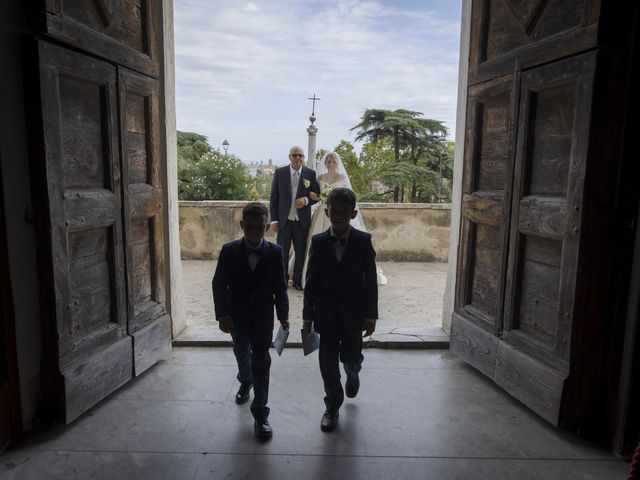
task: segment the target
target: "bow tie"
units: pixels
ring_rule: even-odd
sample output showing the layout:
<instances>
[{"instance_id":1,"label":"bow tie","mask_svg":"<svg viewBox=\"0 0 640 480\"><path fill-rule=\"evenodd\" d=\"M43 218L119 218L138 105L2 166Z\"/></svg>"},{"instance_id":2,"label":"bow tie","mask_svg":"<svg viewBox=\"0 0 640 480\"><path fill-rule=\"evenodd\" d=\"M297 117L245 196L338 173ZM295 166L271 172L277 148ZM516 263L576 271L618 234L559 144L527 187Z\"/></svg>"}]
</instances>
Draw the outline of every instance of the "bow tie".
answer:
<instances>
[{"instance_id":1,"label":"bow tie","mask_svg":"<svg viewBox=\"0 0 640 480\"><path fill-rule=\"evenodd\" d=\"M260 248L255 249L251 248L247 248L246 250L247 254L252 254L261 256L263 253L262 249Z\"/></svg>"},{"instance_id":2,"label":"bow tie","mask_svg":"<svg viewBox=\"0 0 640 480\"><path fill-rule=\"evenodd\" d=\"M347 239L345 238L343 238L331 237L330 242L331 240L331 244L340 243L340 245L344 247L346 244Z\"/></svg>"}]
</instances>

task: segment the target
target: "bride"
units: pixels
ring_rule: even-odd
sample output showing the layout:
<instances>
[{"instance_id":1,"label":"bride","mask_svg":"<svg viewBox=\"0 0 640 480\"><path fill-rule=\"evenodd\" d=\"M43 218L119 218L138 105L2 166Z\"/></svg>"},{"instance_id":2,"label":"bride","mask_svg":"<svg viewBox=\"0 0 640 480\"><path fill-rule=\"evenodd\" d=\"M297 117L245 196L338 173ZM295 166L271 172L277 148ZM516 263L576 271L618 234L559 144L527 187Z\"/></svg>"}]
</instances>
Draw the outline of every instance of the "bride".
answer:
<instances>
[{"instance_id":1,"label":"bride","mask_svg":"<svg viewBox=\"0 0 640 480\"><path fill-rule=\"evenodd\" d=\"M320 196L310 191L310 196L319 202L312 206L312 215L306 244L305 259L303 266L302 275L303 287L304 285L312 236L325 231L331 226L329 218L325 213L325 202L330 192L335 188L346 188L353 190L350 180L339 155L334 152L329 152L323 157L316 170L317 177L320 187ZM362 231L366 231L361 211L359 211L357 216L351 220L351 225L355 228ZM383 274L382 268L377 267L377 281L378 285L386 285L387 279ZM294 258L290 260L289 268L292 269Z\"/></svg>"}]
</instances>

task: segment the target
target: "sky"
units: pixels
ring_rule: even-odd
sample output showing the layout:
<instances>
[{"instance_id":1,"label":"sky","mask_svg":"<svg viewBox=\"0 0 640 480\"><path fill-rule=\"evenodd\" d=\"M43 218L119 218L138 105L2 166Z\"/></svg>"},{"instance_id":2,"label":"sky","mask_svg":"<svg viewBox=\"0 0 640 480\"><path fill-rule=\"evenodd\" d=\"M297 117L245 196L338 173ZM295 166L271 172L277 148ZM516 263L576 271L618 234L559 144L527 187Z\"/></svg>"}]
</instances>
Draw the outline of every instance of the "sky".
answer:
<instances>
[{"instance_id":1,"label":"sky","mask_svg":"<svg viewBox=\"0 0 640 480\"><path fill-rule=\"evenodd\" d=\"M221 148L225 138L229 143L229 151L246 163L272 160L277 164L286 164L289 147L300 144L306 151L313 93L321 99L316 104L317 148L333 149L342 139L354 141L356 133L349 130L358 123L367 108L406 109L422 112L424 117L443 121L448 128L450 138L454 139L461 7L461 0L253 0L174 0L177 126L179 130L196 132L207 136L212 147Z\"/></svg>"}]
</instances>

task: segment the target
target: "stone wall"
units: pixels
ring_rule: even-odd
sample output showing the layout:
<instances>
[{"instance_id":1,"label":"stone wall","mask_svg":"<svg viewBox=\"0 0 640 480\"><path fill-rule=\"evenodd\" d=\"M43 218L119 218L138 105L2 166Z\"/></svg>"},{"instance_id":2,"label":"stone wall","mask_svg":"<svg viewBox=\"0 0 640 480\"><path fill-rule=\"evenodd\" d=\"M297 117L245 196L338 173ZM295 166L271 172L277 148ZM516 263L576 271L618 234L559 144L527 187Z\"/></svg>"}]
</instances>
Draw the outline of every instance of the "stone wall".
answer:
<instances>
[{"instance_id":1,"label":"stone wall","mask_svg":"<svg viewBox=\"0 0 640 480\"><path fill-rule=\"evenodd\" d=\"M451 205L364 203L359 205L368 231L372 233L378 261L430 261L447 262L448 255ZM180 238L182 258L191 260L200 259L215 259L224 243L240 237L242 233L240 229L241 212L246 202L234 201L212 201L192 202L182 201L180 205ZM266 239L275 242L275 236L269 231Z\"/></svg>"}]
</instances>

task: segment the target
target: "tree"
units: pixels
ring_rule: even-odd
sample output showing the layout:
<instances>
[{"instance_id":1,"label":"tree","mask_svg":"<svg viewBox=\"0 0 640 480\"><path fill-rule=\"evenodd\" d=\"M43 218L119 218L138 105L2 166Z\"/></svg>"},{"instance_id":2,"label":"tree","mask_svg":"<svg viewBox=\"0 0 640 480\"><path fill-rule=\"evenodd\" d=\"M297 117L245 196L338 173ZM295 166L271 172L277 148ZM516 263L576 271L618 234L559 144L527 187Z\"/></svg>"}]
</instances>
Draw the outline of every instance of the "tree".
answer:
<instances>
[{"instance_id":1,"label":"tree","mask_svg":"<svg viewBox=\"0 0 640 480\"><path fill-rule=\"evenodd\" d=\"M401 194L399 200L403 202L411 199L405 198L406 194L410 191L409 186L415 184L419 193L429 199L434 195L438 180L438 174L423 166L413 164L406 161L404 161L393 165L382 173L380 178L383 183L389 185L399 185Z\"/></svg>"},{"instance_id":2,"label":"tree","mask_svg":"<svg viewBox=\"0 0 640 480\"><path fill-rule=\"evenodd\" d=\"M445 146L445 141L447 130L441 122L434 120L424 119L423 124L424 130L411 141L409 147L409 154L410 160L413 165L425 167L434 172L437 170L435 166L440 164ZM418 182L416 178L412 183L411 188L411 202L416 202L418 195Z\"/></svg>"},{"instance_id":3,"label":"tree","mask_svg":"<svg viewBox=\"0 0 640 480\"><path fill-rule=\"evenodd\" d=\"M197 161L205 154L211 151L212 148L209 144L206 136L192 132L187 132L177 131L178 161Z\"/></svg>"},{"instance_id":4,"label":"tree","mask_svg":"<svg viewBox=\"0 0 640 480\"><path fill-rule=\"evenodd\" d=\"M237 157L221 153L218 149L213 149L209 144L205 136L191 132L178 132L178 194L180 200L244 200L250 198L246 168Z\"/></svg>"},{"instance_id":5,"label":"tree","mask_svg":"<svg viewBox=\"0 0 640 480\"><path fill-rule=\"evenodd\" d=\"M320 165L321 160L322 162L322 157L324 157L330 151L325 148L320 148L320 149L316 151L316 161L315 163L311 163L313 159L310 158L309 161L308 167L315 169L317 165Z\"/></svg>"},{"instance_id":6,"label":"tree","mask_svg":"<svg viewBox=\"0 0 640 480\"><path fill-rule=\"evenodd\" d=\"M363 144L360 154L359 161L361 166L362 178L362 189L359 193L359 197L364 201L374 201L381 202L389 200L389 195L395 193L393 189L382 192L381 193L375 185L376 182L380 182L380 175L395 164L394 155L394 147L392 141L388 139L383 139L376 142L367 142Z\"/></svg>"},{"instance_id":7,"label":"tree","mask_svg":"<svg viewBox=\"0 0 640 480\"><path fill-rule=\"evenodd\" d=\"M272 179L273 177L270 175L265 175L262 171L258 171L255 177L251 178L249 183L250 195L251 199L256 201L261 200L268 200L270 196Z\"/></svg>"},{"instance_id":8,"label":"tree","mask_svg":"<svg viewBox=\"0 0 640 480\"><path fill-rule=\"evenodd\" d=\"M445 202L450 203L452 195L453 176L454 156L454 151L455 143L452 141L446 141L439 157L438 167L440 182L436 197L436 202Z\"/></svg>"},{"instance_id":9,"label":"tree","mask_svg":"<svg viewBox=\"0 0 640 480\"><path fill-rule=\"evenodd\" d=\"M421 118L423 113L403 109L393 110L367 109L361 118L361 122L350 130L358 130L356 140L368 139L372 144L385 140L393 143L395 165L399 165L402 161L409 162L416 167L425 167L429 169L429 161L441 150L447 131L442 122L436 120ZM394 201L397 202L405 199L405 191L410 187L410 201L417 202L419 178L428 178L424 176L417 176L408 184L404 180L400 183L392 184L393 188ZM403 171L412 171L415 175L420 170L412 169L395 169L396 173ZM387 177L387 181L398 176L391 175Z\"/></svg>"}]
</instances>

